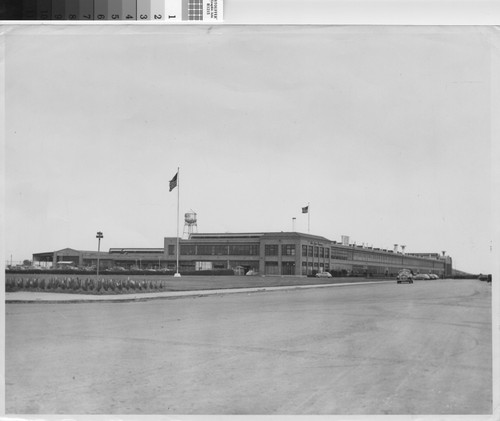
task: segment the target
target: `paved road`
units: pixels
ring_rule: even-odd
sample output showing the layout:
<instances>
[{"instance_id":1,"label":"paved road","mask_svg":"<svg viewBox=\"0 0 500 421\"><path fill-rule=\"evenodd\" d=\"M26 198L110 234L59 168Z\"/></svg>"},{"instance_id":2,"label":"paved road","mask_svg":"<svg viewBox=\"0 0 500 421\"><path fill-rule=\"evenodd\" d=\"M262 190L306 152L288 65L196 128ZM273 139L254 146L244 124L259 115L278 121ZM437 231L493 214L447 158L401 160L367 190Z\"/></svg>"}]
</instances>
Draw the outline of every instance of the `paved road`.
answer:
<instances>
[{"instance_id":1,"label":"paved road","mask_svg":"<svg viewBox=\"0 0 500 421\"><path fill-rule=\"evenodd\" d=\"M419 281L412 285L380 284L316 289L249 293L122 303L44 304L6 304L6 412L48 414L445 414L486 414L492 412L491 286L475 280Z\"/></svg>"}]
</instances>

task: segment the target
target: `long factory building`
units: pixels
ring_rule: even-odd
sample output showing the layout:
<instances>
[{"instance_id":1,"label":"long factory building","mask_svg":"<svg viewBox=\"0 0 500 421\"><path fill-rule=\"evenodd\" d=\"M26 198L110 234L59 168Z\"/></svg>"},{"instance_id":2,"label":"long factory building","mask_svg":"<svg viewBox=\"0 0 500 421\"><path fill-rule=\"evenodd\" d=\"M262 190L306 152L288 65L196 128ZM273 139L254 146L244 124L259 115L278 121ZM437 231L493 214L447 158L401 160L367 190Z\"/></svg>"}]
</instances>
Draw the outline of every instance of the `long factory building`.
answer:
<instances>
[{"instance_id":1,"label":"long factory building","mask_svg":"<svg viewBox=\"0 0 500 421\"><path fill-rule=\"evenodd\" d=\"M187 239L180 239L179 272L212 269L233 269L238 273L245 273L252 270L262 275L309 275L319 272L328 271L348 275L381 276L395 276L400 269L406 268L418 273L432 273L442 276L452 276L452 258L438 253L406 253L396 247L392 250L376 248L330 240L325 237L295 232L265 232L261 233L191 233ZM69 262L78 267L95 266L99 257L100 268L124 267L128 269L134 267L145 269L168 269L175 270L177 258L177 237L165 237L163 248L112 248L107 252L85 251L68 248L57 251L33 254L33 262L51 262L54 266L61 262Z\"/></svg>"}]
</instances>

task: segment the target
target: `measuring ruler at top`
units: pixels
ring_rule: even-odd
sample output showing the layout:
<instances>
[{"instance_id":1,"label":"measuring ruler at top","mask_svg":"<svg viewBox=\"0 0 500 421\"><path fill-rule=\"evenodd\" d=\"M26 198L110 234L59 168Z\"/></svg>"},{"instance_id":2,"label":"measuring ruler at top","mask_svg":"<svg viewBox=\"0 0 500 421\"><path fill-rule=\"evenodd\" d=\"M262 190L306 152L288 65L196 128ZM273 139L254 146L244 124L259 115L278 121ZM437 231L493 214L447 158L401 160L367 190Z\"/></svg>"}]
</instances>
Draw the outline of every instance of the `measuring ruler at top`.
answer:
<instances>
[{"instance_id":1,"label":"measuring ruler at top","mask_svg":"<svg viewBox=\"0 0 500 421\"><path fill-rule=\"evenodd\" d=\"M54 21L152 21L206 23L221 22L223 15L223 0L5 0L5 5L0 11L0 20L39 21L37 20Z\"/></svg>"}]
</instances>

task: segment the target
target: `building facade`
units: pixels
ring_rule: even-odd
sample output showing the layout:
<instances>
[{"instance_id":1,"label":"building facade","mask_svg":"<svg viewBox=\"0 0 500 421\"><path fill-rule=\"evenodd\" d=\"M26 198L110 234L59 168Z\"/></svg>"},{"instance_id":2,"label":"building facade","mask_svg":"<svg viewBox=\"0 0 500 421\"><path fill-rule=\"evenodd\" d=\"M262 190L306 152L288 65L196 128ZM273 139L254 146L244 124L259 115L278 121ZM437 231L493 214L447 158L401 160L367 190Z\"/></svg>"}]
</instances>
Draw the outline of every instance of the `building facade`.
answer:
<instances>
[{"instance_id":1,"label":"building facade","mask_svg":"<svg viewBox=\"0 0 500 421\"><path fill-rule=\"evenodd\" d=\"M417 273L432 273L442 276L451 276L451 260L450 256L442 257L435 253L405 254L397 251L339 243L329 240L324 237L294 232L276 232L278 233L200 234L193 234L187 239L179 239L179 271L195 270L200 267L218 269L243 267L245 271L253 270L265 275L309 275L319 272L328 271L348 275L383 276L395 276L400 269L407 268ZM170 268L175 268L177 237L166 237L165 242L165 258Z\"/></svg>"},{"instance_id":2,"label":"building facade","mask_svg":"<svg viewBox=\"0 0 500 421\"><path fill-rule=\"evenodd\" d=\"M33 262L37 262L41 264L49 264L54 267L58 267L62 263L69 263L75 267L97 267L98 260L100 269L110 269L117 266L129 269L134 268L145 269L166 267L164 248L112 248L107 252L88 251L69 248L60 250L33 254Z\"/></svg>"},{"instance_id":3,"label":"building facade","mask_svg":"<svg viewBox=\"0 0 500 421\"><path fill-rule=\"evenodd\" d=\"M193 233L186 239L179 239L179 272L213 269L231 269L243 274L251 270L263 275L287 275L304 276L327 271L340 275L381 276L395 276L400 269L406 268L418 273L432 273L442 276L452 276L452 259L448 256L442 256L437 253L422 253L406 254L401 252L332 241L324 237L294 232L267 232L263 233ZM56 266L60 263L70 263L74 266L81 267L96 266L99 258L99 268L152 269L164 269L177 270L177 237L165 237L163 248L112 248L107 252L85 251L68 248L51 252L33 254L33 262L46 262Z\"/></svg>"}]
</instances>

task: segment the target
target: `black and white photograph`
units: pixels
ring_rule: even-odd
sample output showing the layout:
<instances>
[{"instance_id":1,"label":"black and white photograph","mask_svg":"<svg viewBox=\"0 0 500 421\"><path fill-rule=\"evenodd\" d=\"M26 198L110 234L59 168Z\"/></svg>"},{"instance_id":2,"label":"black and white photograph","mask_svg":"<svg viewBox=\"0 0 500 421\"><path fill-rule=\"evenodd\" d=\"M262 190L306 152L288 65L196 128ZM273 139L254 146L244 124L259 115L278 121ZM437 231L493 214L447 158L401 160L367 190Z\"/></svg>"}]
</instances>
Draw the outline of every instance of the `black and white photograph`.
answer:
<instances>
[{"instance_id":1,"label":"black and white photograph","mask_svg":"<svg viewBox=\"0 0 500 421\"><path fill-rule=\"evenodd\" d=\"M498 415L495 351L498 334L498 251L493 248L498 231L498 144L499 28L474 26L202 25L105 26L23 26L4 27L3 39L5 111L4 184L5 343L5 415L31 419L64 414L97 415L144 417L152 416L243 415L362 417L403 415L486 420Z\"/></svg>"}]
</instances>

